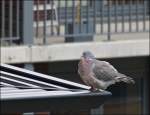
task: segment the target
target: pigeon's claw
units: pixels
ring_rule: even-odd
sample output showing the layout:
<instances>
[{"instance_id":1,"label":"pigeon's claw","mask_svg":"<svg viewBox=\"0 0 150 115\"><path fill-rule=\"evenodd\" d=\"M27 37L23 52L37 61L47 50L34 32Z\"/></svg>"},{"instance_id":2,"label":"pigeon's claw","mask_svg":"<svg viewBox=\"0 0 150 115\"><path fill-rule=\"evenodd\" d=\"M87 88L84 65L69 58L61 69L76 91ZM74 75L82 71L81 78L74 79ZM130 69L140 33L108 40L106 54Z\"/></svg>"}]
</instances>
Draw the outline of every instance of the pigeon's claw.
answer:
<instances>
[{"instance_id":1,"label":"pigeon's claw","mask_svg":"<svg viewBox=\"0 0 150 115\"><path fill-rule=\"evenodd\" d=\"M104 92L104 90L95 88L91 86L90 91L93 92Z\"/></svg>"},{"instance_id":2,"label":"pigeon's claw","mask_svg":"<svg viewBox=\"0 0 150 115\"><path fill-rule=\"evenodd\" d=\"M92 86L91 85L90 91L93 92L97 90L97 89Z\"/></svg>"}]
</instances>

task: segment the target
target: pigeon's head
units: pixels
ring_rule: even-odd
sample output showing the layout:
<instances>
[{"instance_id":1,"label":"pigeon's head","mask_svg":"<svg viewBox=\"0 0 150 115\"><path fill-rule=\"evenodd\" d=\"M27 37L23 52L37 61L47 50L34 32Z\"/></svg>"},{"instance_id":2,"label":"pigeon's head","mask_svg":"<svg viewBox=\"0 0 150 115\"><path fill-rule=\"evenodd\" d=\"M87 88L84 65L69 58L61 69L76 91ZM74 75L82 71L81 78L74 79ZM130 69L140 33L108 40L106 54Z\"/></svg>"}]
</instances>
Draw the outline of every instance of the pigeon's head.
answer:
<instances>
[{"instance_id":1,"label":"pigeon's head","mask_svg":"<svg viewBox=\"0 0 150 115\"><path fill-rule=\"evenodd\" d=\"M94 59L96 57L89 51L85 51L82 53L82 57L86 58L87 60L87 58L90 59Z\"/></svg>"}]
</instances>

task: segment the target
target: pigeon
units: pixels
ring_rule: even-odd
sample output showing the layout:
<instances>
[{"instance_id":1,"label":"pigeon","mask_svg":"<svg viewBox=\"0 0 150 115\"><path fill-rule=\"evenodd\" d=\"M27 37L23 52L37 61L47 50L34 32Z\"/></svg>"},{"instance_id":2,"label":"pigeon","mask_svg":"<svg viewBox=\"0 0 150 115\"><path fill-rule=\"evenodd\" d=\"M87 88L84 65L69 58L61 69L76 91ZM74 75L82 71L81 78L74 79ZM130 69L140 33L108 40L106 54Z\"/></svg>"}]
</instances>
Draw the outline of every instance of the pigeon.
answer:
<instances>
[{"instance_id":1,"label":"pigeon","mask_svg":"<svg viewBox=\"0 0 150 115\"><path fill-rule=\"evenodd\" d=\"M117 71L109 62L97 60L93 54L89 51L84 51L82 54L81 58L78 64L78 73L85 84L91 87L91 91L102 90L106 90L108 87L109 86L118 82L133 83L134 85L135 81L132 78L125 75Z\"/></svg>"}]
</instances>

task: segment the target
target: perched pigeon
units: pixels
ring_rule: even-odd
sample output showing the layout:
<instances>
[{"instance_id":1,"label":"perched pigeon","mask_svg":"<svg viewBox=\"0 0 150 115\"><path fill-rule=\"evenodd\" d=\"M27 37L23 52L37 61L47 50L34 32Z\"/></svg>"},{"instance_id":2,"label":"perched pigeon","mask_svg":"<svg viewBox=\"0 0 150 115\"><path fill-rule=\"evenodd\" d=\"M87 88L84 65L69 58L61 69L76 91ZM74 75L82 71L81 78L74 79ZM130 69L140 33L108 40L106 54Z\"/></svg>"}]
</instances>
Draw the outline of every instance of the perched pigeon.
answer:
<instances>
[{"instance_id":1,"label":"perched pigeon","mask_svg":"<svg viewBox=\"0 0 150 115\"><path fill-rule=\"evenodd\" d=\"M91 90L94 91L100 89L104 90L109 86L116 83L116 82L120 82L122 81L128 83L134 83L134 80L130 77L127 76L123 74L118 72L111 64L105 61L100 61L95 59L94 55L89 51L84 51L82 55L78 65L78 72L81 78L86 85L91 86Z\"/></svg>"}]
</instances>

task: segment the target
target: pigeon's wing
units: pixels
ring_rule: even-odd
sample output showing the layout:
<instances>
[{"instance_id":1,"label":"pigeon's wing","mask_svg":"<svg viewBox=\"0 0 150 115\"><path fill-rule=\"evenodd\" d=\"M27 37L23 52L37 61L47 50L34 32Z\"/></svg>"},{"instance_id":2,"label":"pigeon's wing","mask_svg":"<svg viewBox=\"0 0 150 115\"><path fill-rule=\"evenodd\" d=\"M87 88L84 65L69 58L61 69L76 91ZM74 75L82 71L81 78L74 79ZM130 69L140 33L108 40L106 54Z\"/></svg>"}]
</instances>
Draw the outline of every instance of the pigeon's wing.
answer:
<instances>
[{"instance_id":1,"label":"pigeon's wing","mask_svg":"<svg viewBox=\"0 0 150 115\"><path fill-rule=\"evenodd\" d=\"M118 71L110 64L108 62L95 60L94 62L93 69L94 76L99 79L105 81L115 80L115 76L116 78L118 74Z\"/></svg>"}]
</instances>

